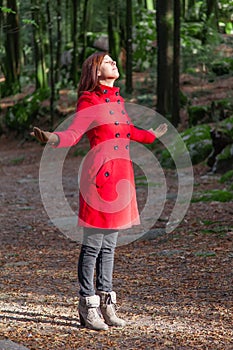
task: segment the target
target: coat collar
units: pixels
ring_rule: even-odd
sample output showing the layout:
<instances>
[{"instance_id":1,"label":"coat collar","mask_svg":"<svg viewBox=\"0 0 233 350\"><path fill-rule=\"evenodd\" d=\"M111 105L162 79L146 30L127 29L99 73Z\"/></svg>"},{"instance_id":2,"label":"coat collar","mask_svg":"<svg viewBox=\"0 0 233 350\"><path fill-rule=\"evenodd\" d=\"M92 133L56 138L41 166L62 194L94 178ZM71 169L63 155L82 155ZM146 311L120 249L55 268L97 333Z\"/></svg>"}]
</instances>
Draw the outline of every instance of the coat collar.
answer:
<instances>
[{"instance_id":1,"label":"coat collar","mask_svg":"<svg viewBox=\"0 0 233 350\"><path fill-rule=\"evenodd\" d=\"M116 95L117 97L120 93L120 88L118 87L113 86L113 87L108 86L100 84L96 88L96 92L103 94L107 96Z\"/></svg>"}]
</instances>

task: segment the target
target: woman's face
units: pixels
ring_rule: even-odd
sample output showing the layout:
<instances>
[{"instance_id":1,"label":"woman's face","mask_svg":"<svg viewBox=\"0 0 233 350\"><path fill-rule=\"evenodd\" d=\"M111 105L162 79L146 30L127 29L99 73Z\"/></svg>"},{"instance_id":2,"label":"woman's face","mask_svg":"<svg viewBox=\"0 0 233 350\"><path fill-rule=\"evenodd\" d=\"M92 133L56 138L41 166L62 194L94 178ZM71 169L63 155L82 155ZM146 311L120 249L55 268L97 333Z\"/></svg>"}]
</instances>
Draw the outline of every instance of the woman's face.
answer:
<instances>
[{"instance_id":1,"label":"woman's face","mask_svg":"<svg viewBox=\"0 0 233 350\"><path fill-rule=\"evenodd\" d=\"M98 76L100 80L117 79L119 76L118 67L117 69L116 63L109 55L105 55L103 60L101 64L98 72Z\"/></svg>"}]
</instances>

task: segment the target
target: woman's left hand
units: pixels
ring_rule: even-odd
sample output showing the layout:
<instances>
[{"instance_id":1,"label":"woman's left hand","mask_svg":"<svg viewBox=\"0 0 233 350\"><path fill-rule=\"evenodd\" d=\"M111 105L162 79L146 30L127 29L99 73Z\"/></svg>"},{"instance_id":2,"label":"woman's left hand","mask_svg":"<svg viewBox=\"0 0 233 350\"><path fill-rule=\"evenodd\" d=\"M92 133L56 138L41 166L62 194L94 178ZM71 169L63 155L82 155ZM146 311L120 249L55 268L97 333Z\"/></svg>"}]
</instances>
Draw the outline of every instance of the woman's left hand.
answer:
<instances>
[{"instance_id":1,"label":"woman's left hand","mask_svg":"<svg viewBox=\"0 0 233 350\"><path fill-rule=\"evenodd\" d=\"M166 123L162 123L164 124L160 124L155 130L152 128L148 130L152 132L155 134L156 138L159 138L167 132L168 126Z\"/></svg>"}]
</instances>

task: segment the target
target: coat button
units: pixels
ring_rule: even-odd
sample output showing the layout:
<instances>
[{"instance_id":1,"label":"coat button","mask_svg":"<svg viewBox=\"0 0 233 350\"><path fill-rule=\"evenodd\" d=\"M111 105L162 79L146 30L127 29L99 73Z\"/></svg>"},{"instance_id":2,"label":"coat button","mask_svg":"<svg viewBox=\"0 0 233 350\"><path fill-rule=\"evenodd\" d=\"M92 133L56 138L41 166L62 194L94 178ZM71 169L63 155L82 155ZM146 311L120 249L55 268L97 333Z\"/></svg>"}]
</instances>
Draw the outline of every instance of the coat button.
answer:
<instances>
[{"instance_id":1,"label":"coat button","mask_svg":"<svg viewBox=\"0 0 233 350\"><path fill-rule=\"evenodd\" d=\"M128 119L126 122L129 126L130 122Z\"/></svg>"},{"instance_id":2,"label":"coat button","mask_svg":"<svg viewBox=\"0 0 233 350\"><path fill-rule=\"evenodd\" d=\"M129 132L127 135L127 138L130 138L131 134Z\"/></svg>"},{"instance_id":3,"label":"coat button","mask_svg":"<svg viewBox=\"0 0 233 350\"><path fill-rule=\"evenodd\" d=\"M120 133L116 133L115 136L115 137L119 138L120 137Z\"/></svg>"},{"instance_id":4,"label":"coat button","mask_svg":"<svg viewBox=\"0 0 233 350\"><path fill-rule=\"evenodd\" d=\"M125 111L123 109L122 112L123 116L125 113Z\"/></svg>"},{"instance_id":5,"label":"coat button","mask_svg":"<svg viewBox=\"0 0 233 350\"><path fill-rule=\"evenodd\" d=\"M115 94L116 94L117 97L119 94L118 90Z\"/></svg>"},{"instance_id":6,"label":"coat button","mask_svg":"<svg viewBox=\"0 0 233 350\"><path fill-rule=\"evenodd\" d=\"M116 120L114 124L116 125L119 125L119 122L117 121Z\"/></svg>"},{"instance_id":7,"label":"coat button","mask_svg":"<svg viewBox=\"0 0 233 350\"><path fill-rule=\"evenodd\" d=\"M110 102L110 99L108 98L105 99L106 102Z\"/></svg>"},{"instance_id":8,"label":"coat button","mask_svg":"<svg viewBox=\"0 0 233 350\"><path fill-rule=\"evenodd\" d=\"M105 88L103 91L104 94L107 94L108 92L107 88L106 90Z\"/></svg>"},{"instance_id":9,"label":"coat button","mask_svg":"<svg viewBox=\"0 0 233 350\"><path fill-rule=\"evenodd\" d=\"M129 145L127 145L124 147L128 150L129 149Z\"/></svg>"},{"instance_id":10,"label":"coat button","mask_svg":"<svg viewBox=\"0 0 233 350\"><path fill-rule=\"evenodd\" d=\"M119 100L117 100L117 103L120 104L122 102Z\"/></svg>"},{"instance_id":11,"label":"coat button","mask_svg":"<svg viewBox=\"0 0 233 350\"><path fill-rule=\"evenodd\" d=\"M105 174L105 177L109 177L110 173L109 175L109 172L105 172L104 176Z\"/></svg>"},{"instance_id":12,"label":"coat button","mask_svg":"<svg viewBox=\"0 0 233 350\"><path fill-rule=\"evenodd\" d=\"M110 115L113 115L115 113L113 112L115 111L111 110L109 111Z\"/></svg>"},{"instance_id":13,"label":"coat button","mask_svg":"<svg viewBox=\"0 0 233 350\"><path fill-rule=\"evenodd\" d=\"M114 150L118 150L119 147L116 145L114 146Z\"/></svg>"}]
</instances>

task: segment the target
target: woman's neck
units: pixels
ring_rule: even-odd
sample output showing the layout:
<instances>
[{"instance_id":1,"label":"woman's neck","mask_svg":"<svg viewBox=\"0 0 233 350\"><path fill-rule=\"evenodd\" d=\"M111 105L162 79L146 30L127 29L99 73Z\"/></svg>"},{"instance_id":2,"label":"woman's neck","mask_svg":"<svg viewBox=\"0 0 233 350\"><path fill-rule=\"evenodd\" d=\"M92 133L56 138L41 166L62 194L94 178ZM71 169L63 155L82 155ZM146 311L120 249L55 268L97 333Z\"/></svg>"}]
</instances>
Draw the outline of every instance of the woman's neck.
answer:
<instances>
[{"instance_id":1,"label":"woman's neck","mask_svg":"<svg viewBox=\"0 0 233 350\"><path fill-rule=\"evenodd\" d=\"M115 79L107 79L105 80L99 80L99 84L111 87L115 86L114 85Z\"/></svg>"}]
</instances>

